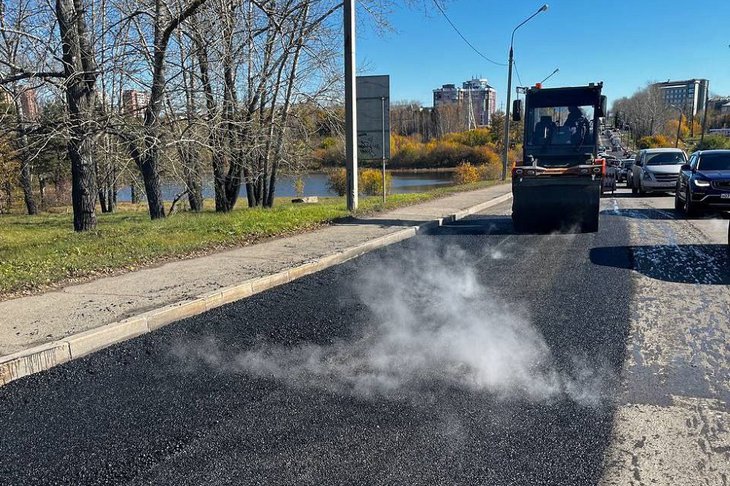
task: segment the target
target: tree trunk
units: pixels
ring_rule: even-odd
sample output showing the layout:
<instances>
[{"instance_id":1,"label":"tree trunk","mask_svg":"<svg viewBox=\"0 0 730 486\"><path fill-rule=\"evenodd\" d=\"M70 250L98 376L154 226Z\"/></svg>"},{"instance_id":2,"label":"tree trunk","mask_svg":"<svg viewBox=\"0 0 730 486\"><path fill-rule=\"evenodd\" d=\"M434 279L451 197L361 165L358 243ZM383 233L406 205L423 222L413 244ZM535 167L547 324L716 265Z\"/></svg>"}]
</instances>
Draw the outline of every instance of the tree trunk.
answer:
<instances>
[{"instance_id":1,"label":"tree trunk","mask_svg":"<svg viewBox=\"0 0 730 486\"><path fill-rule=\"evenodd\" d=\"M34 215L38 214L38 210L32 190L32 177L30 157L27 152L26 147L28 146L27 135L26 135L22 120L20 121L19 128L20 138L20 173L19 182L24 196L24 200L27 212L30 215Z\"/></svg>"},{"instance_id":2,"label":"tree trunk","mask_svg":"<svg viewBox=\"0 0 730 486\"><path fill-rule=\"evenodd\" d=\"M140 199L137 187L137 183L136 179L132 179L131 183L130 184L130 195L131 203L134 204L138 204L140 203Z\"/></svg>"},{"instance_id":3,"label":"tree trunk","mask_svg":"<svg viewBox=\"0 0 730 486\"><path fill-rule=\"evenodd\" d=\"M106 213L110 212L107 205L107 196L106 192L103 188L98 190L98 198L102 213Z\"/></svg>"},{"instance_id":4,"label":"tree trunk","mask_svg":"<svg viewBox=\"0 0 730 486\"><path fill-rule=\"evenodd\" d=\"M88 137L81 138L73 129L68 145L68 150L71 161L72 177L72 200L74 216L74 230L80 232L95 229L96 223L95 205L96 199L96 179L91 160L90 142Z\"/></svg>"},{"instance_id":5,"label":"tree trunk","mask_svg":"<svg viewBox=\"0 0 730 486\"><path fill-rule=\"evenodd\" d=\"M291 102L294 86L296 81L298 64L303 45L307 17L310 5L306 4L302 13L301 21L297 38L296 47L289 76L287 80L287 84L280 122L280 127L272 159L271 171L268 190L263 205L269 208L273 207L276 187L278 165L283 147L285 133ZM272 123L274 106L272 104Z\"/></svg>"},{"instance_id":6,"label":"tree trunk","mask_svg":"<svg viewBox=\"0 0 730 486\"><path fill-rule=\"evenodd\" d=\"M165 214L159 174L156 165L158 155L156 149L148 149L148 153L142 158L138 166L143 178L149 213L152 220L165 218Z\"/></svg>"},{"instance_id":7,"label":"tree trunk","mask_svg":"<svg viewBox=\"0 0 730 486\"><path fill-rule=\"evenodd\" d=\"M188 149L184 151L187 159L185 162L186 172L186 183L188 191L188 200L191 211L198 212L202 211L203 207L202 180L200 172L200 165L198 161L198 152L189 147Z\"/></svg>"},{"instance_id":8,"label":"tree trunk","mask_svg":"<svg viewBox=\"0 0 730 486\"><path fill-rule=\"evenodd\" d=\"M69 158L71 162L72 184L72 199L75 231L85 231L94 229L96 225L95 205L97 196L96 185L96 176L92 159L92 129L93 117L92 110L95 103L97 68L90 41L85 19L85 6L82 0L56 0L56 11L60 34L63 45L63 62L66 81L66 97L69 116L69 138L67 146Z\"/></svg>"},{"instance_id":9,"label":"tree trunk","mask_svg":"<svg viewBox=\"0 0 730 486\"><path fill-rule=\"evenodd\" d=\"M230 209L227 202L225 183L226 179L225 175L226 159L223 146L224 140L219 134L219 128L216 122L216 113L217 109L213 95L209 74L209 63L207 49L202 36L197 28L193 28L193 38L196 44L196 49L201 83L206 102L206 119L208 123L210 132L209 137L209 141L212 147L212 163L214 182L214 186L215 208L216 212L228 212Z\"/></svg>"},{"instance_id":10,"label":"tree trunk","mask_svg":"<svg viewBox=\"0 0 730 486\"><path fill-rule=\"evenodd\" d=\"M39 187L39 191L41 208L45 208L46 206L45 193L46 185L46 181L45 176L41 175L38 177Z\"/></svg>"}]
</instances>

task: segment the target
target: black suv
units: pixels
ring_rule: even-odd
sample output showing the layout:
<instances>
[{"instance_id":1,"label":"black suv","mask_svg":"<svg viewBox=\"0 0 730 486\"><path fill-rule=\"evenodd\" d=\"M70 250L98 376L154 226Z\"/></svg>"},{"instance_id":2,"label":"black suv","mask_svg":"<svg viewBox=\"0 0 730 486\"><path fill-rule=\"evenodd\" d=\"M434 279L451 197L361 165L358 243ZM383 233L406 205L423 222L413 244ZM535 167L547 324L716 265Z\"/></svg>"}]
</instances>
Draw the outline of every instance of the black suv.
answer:
<instances>
[{"instance_id":1,"label":"black suv","mask_svg":"<svg viewBox=\"0 0 730 486\"><path fill-rule=\"evenodd\" d=\"M682 166L677 182L675 194L675 208L684 212L689 215L695 213L704 208L713 208L723 210L730 210L730 150L706 150L696 152L691 155L688 164Z\"/></svg>"}]
</instances>

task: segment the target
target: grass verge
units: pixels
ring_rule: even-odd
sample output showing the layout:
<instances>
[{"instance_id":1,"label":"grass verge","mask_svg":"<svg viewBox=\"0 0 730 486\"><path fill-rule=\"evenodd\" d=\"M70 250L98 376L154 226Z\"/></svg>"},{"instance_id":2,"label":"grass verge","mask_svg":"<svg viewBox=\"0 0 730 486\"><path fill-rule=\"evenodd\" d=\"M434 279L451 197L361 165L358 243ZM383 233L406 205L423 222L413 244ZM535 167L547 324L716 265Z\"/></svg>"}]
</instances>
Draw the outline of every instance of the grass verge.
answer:
<instances>
[{"instance_id":1,"label":"grass verge","mask_svg":"<svg viewBox=\"0 0 730 486\"><path fill-rule=\"evenodd\" d=\"M218 214L209 209L200 213L181 212L163 220L153 221L149 220L145 205L122 205L116 213L99 215L98 227L95 231L79 234L72 231L71 215L47 213L31 217L24 215L0 215L0 296L9 297L19 293L31 292L65 281L133 270L139 267L175 258L188 257L221 249L249 244L270 237L287 235L312 229L351 214L346 210L344 198L323 198L319 204L293 204L284 199L278 200L273 209L252 209L241 207L227 214ZM445 187L422 193L391 195L384 208L379 197L360 198L359 215L410 205L458 192L478 189L495 183L490 181L468 185Z\"/></svg>"}]
</instances>

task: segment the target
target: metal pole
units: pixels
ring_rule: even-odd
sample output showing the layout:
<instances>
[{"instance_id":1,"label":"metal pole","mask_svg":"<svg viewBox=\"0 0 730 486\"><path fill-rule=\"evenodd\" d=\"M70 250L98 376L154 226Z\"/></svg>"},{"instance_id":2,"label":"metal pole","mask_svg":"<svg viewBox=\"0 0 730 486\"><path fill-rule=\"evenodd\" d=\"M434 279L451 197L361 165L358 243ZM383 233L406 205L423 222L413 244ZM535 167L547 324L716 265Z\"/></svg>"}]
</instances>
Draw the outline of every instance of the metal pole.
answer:
<instances>
[{"instance_id":1,"label":"metal pole","mask_svg":"<svg viewBox=\"0 0 730 486\"><path fill-rule=\"evenodd\" d=\"M702 124L702 127L700 141L700 147L703 144L706 127L707 115L709 108L709 82L708 80L706 91Z\"/></svg>"},{"instance_id":2,"label":"metal pole","mask_svg":"<svg viewBox=\"0 0 730 486\"><path fill-rule=\"evenodd\" d=\"M508 68L507 102L505 112L505 126L503 154L503 163L502 180L505 181L507 177L508 165L509 137L510 114L511 94L512 73L513 61L513 52L514 38L515 34L518 29L540 13L549 9L548 4L544 4L534 13L517 26L512 32L510 46Z\"/></svg>"},{"instance_id":3,"label":"metal pole","mask_svg":"<svg viewBox=\"0 0 730 486\"><path fill-rule=\"evenodd\" d=\"M508 79L505 115L503 145L503 164L501 181L505 181L507 177L508 167L509 134L510 122L511 87L512 83L513 48L514 47L510 46L508 66Z\"/></svg>"},{"instance_id":4,"label":"metal pole","mask_svg":"<svg viewBox=\"0 0 730 486\"><path fill-rule=\"evenodd\" d=\"M382 202L384 206L386 202L386 156L385 151L386 145L385 118L385 98L381 96L382 122L382 151L381 149L382 157Z\"/></svg>"},{"instance_id":5,"label":"metal pole","mask_svg":"<svg viewBox=\"0 0 730 486\"><path fill-rule=\"evenodd\" d=\"M344 0L344 28L345 50L345 90L346 160L347 182L347 207L349 211L355 211L358 207L358 170L356 96L356 72L355 5L355 0Z\"/></svg>"}]
</instances>

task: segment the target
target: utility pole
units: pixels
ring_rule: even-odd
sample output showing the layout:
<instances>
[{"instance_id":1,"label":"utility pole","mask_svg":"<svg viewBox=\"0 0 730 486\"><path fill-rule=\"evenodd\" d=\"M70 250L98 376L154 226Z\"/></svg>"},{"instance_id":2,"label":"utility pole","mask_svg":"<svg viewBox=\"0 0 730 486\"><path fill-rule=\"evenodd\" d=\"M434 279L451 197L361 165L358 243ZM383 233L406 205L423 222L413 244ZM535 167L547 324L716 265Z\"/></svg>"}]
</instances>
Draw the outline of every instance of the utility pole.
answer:
<instances>
[{"instance_id":1,"label":"utility pole","mask_svg":"<svg viewBox=\"0 0 730 486\"><path fill-rule=\"evenodd\" d=\"M346 151L347 193L347 210L356 211L358 207L358 152L356 98L356 65L355 0L344 0L344 29L345 51L345 119L346 131L345 135Z\"/></svg>"},{"instance_id":2,"label":"utility pole","mask_svg":"<svg viewBox=\"0 0 730 486\"><path fill-rule=\"evenodd\" d=\"M512 75L513 55L513 47L510 45L508 65L508 79L504 126L503 147L503 164L501 180L505 182L507 178L508 166L509 140L510 116Z\"/></svg>"},{"instance_id":3,"label":"utility pole","mask_svg":"<svg viewBox=\"0 0 730 486\"><path fill-rule=\"evenodd\" d=\"M704 108L703 116L701 133L700 142L701 147L704 142L704 138L706 127L707 118L707 114L709 109L709 82L708 80L706 91L705 101ZM729 234L730 236L730 229Z\"/></svg>"},{"instance_id":4,"label":"utility pole","mask_svg":"<svg viewBox=\"0 0 730 486\"><path fill-rule=\"evenodd\" d=\"M386 144L385 121L385 98L381 97L382 128L381 150L382 154L382 203L384 207L386 203L386 157L385 150Z\"/></svg>"}]
</instances>

